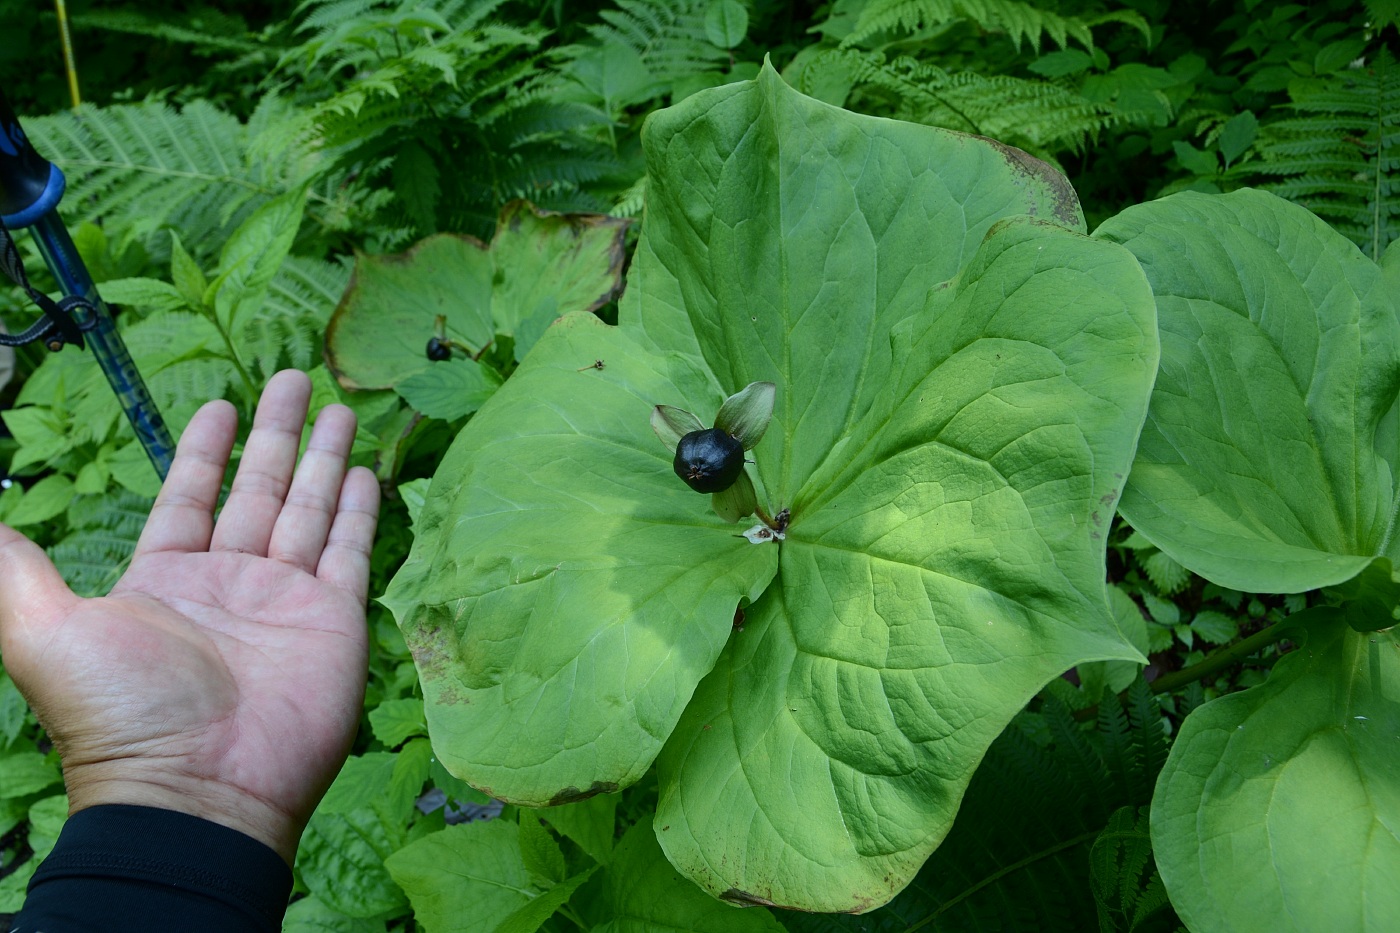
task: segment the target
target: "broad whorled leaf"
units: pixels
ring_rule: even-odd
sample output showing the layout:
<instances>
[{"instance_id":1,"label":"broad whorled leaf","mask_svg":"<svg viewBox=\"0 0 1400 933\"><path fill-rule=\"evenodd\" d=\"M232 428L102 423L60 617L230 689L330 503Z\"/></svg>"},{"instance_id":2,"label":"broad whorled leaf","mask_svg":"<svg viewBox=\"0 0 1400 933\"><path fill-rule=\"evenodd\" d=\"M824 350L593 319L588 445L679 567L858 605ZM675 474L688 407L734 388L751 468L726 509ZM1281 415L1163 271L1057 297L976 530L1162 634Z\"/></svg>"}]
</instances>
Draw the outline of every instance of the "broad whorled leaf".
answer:
<instances>
[{"instance_id":1,"label":"broad whorled leaf","mask_svg":"<svg viewBox=\"0 0 1400 933\"><path fill-rule=\"evenodd\" d=\"M661 755L657 837L676 868L716 896L817 910L867 910L899 891L947 831L968 780L989 743L1040 685L1082 660L1138 657L1106 609L1103 541L1146 409L1157 353L1151 298L1136 262L1119 246L1086 238L1072 189L1048 166L984 139L846 113L797 95L768 69L757 80L704 92L650 118L644 138L650 179L646 220L617 328L585 315L563 318L460 434L432 482L412 553L386 595L419 665L436 754L455 773L498 797L538 806L631 784ZM785 542L750 544L676 477L649 421L656 404L674 405L710 424L725 397L758 380L778 386L772 423L750 455L760 503L792 511Z\"/></svg>"},{"instance_id":2,"label":"broad whorled leaf","mask_svg":"<svg viewBox=\"0 0 1400 933\"><path fill-rule=\"evenodd\" d=\"M1137 530L1186 567L1219 585L1254 592L1301 592L1322 587L1343 607L1309 610L1306 647L1282 659L1266 684L1204 705L1187 718L1159 782L1152 818L1154 848L1172 901L1194 931L1391 929L1400 911L1390 879L1400 872L1400 773L1396 745L1400 658L1393 632L1400 591L1394 576L1397 468L1400 464L1400 327L1394 295L1394 266L1386 272L1308 211L1263 192L1241 191L1222 197L1180 195L1130 209L1104 225L1095 236L1120 242L1137 255L1156 293L1162 342L1161 370L1121 511Z\"/></svg>"},{"instance_id":3,"label":"broad whorled leaf","mask_svg":"<svg viewBox=\"0 0 1400 933\"><path fill-rule=\"evenodd\" d=\"M1162 347L1161 370L1121 510L1132 526L1187 568L1223 586L1250 592L1297 593L1351 579L1379 555L1400 561L1400 544L1394 533L1399 453L1395 406L1400 385L1400 319L1377 265L1310 212L1270 194L1246 189L1223 197L1187 193L1129 209L1103 225L1094 236L1122 243L1139 258L1156 294Z\"/></svg>"},{"instance_id":4,"label":"broad whorled leaf","mask_svg":"<svg viewBox=\"0 0 1400 933\"><path fill-rule=\"evenodd\" d=\"M1400 889L1394 882L1400 866L1400 757L1396 751L1400 725L1400 644L1395 631L1357 633L1336 612L1330 621L1314 620L1302 647L1279 660L1266 684L1207 703L1186 718L1157 785L1152 812L1152 833L1157 862L1175 908L1191 930L1201 933L1272 931L1392 931L1400 914Z\"/></svg>"},{"instance_id":5,"label":"broad whorled leaf","mask_svg":"<svg viewBox=\"0 0 1400 933\"><path fill-rule=\"evenodd\" d=\"M619 288L627 220L591 214L561 214L538 209L523 201L512 201L502 209L490 247L470 236L442 234L426 238L401 255L357 256L354 276L326 330L327 363L345 388L389 388L414 375L438 372L426 356L426 344L435 334L437 316L445 317L445 337L462 343L475 354L500 334L513 339L517 360L523 356L553 320L569 312L595 310L614 298ZM450 391L454 380L420 379L419 391Z\"/></svg>"}]
</instances>

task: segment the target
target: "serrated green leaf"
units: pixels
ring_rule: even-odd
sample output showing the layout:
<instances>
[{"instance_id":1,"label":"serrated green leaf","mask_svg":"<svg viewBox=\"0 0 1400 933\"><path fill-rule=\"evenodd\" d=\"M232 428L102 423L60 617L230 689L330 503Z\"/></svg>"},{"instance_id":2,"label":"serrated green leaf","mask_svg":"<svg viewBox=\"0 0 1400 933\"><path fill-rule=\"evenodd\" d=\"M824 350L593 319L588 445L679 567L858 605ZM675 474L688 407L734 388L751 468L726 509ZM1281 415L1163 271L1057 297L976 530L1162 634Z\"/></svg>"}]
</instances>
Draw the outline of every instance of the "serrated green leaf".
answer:
<instances>
[{"instance_id":1,"label":"serrated green leaf","mask_svg":"<svg viewBox=\"0 0 1400 933\"><path fill-rule=\"evenodd\" d=\"M522 906L503 920L492 933L534 933L551 916L571 898L575 891L593 876L599 866L594 866L546 889L542 894Z\"/></svg>"},{"instance_id":2,"label":"serrated green leaf","mask_svg":"<svg viewBox=\"0 0 1400 933\"><path fill-rule=\"evenodd\" d=\"M28 815L30 825L27 841L37 859L46 858L52 850L69 815L69 800L65 794L60 793L37 801L29 808Z\"/></svg>"},{"instance_id":3,"label":"serrated green leaf","mask_svg":"<svg viewBox=\"0 0 1400 933\"><path fill-rule=\"evenodd\" d=\"M562 852L550 832L541 823L542 811L521 809L519 815L519 840L522 862L541 888L545 888L563 881L566 873Z\"/></svg>"},{"instance_id":4,"label":"serrated green leaf","mask_svg":"<svg viewBox=\"0 0 1400 933\"><path fill-rule=\"evenodd\" d=\"M391 752L368 752L347 759L333 783L318 806L318 811L330 814L346 813L371 806L388 790L392 777L396 754Z\"/></svg>"},{"instance_id":5,"label":"serrated green leaf","mask_svg":"<svg viewBox=\"0 0 1400 933\"><path fill-rule=\"evenodd\" d=\"M59 782L61 778L57 762L40 752L30 749L19 749L0 754L0 799L8 799L21 797L38 792Z\"/></svg>"},{"instance_id":6,"label":"serrated green leaf","mask_svg":"<svg viewBox=\"0 0 1400 933\"><path fill-rule=\"evenodd\" d=\"M6 513L6 523L16 528L45 522L60 514L67 508L75 493L74 482L62 474L50 474L26 489L22 498Z\"/></svg>"},{"instance_id":7,"label":"serrated green leaf","mask_svg":"<svg viewBox=\"0 0 1400 933\"><path fill-rule=\"evenodd\" d=\"M25 723L28 710L28 705L11 678L4 670L0 668L0 751L8 748L17 738ZM9 830L0 828L0 835Z\"/></svg>"},{"instance_id":8,"label":"serrated green leaf","mask_svg":"<svg viewBox=\"0 0 1400 933\"><path fill-rule=\"evenodd\" d=\"M402 844L403 826L388 824L373 807L361 807L342 813L318 809L310 819L297 854L297 873L310 891L330 907L351 917L369 918L406 907L407 899L384 863Z\"/></svg>"},{"instance_id":9,"label":"serrated green leaf","mask_svg":"<svg viewBox=\"0 0 1400 933\"><path fill-rule=\"evenodd\" d=\"M190 309L198 311L203 309L203 301L209 285L207 278L198 264L185 249L177 233L171 230L171 279L175 288Z\"/></svg>"},{"instance_id":10,"label":"serrated green leaf","mask_svg":"<svg viewBox=\"0 0 1400 933\"><path fill-rule=\"evenodd\" d=\"M428 368L404 378L394 386L395 391L416 410L429 417L450 420L462 418L478 409L500 387L502 379L495 372L470 359L455 359L435 363Z\"/></svg>"},{"instance_id":11,"label":"serrated green leaf","mask_svg":"<svg viewBox=\"0 0 1400 933\"><path fill-rule=\"evenodd\" d=\"M590 856L600 863L605 864L610 860L613 849L618 795L605 794L595 796L575 803L551 808L542 812L544 819L564 836L572 840Z\"/></svg>"},{"instance_id":12,"label":"serrated green leaf","mask_svg":"<svg viewBox=\"0 0 1400 933\"><path fill-rule=\"evenodd\" d=\"M1185 588L1190 580L1190 572L1178 562L1163 552L1153 549L1153 553L1140 557L1140 563L1148 577L1161 593L1167 596L1173 595Z\"/></svg>"},{"instance_id":13,"label":"serrated green leaf","mask_svg":"<svg viewBox=\"0 0 1400 933\"><path fill-rule=\"evenodd\" d=\"M274 198L254 211L231 235L221 250L218 276L210 288L214 290L213 301L216 316L226 331L232 331L237 324L241 309L256 307L289 253L302 219L306 198L305 190L295 190Z\"/></svg>"},{"instance_id":14,"label":"serrated green leaf","mask_svg":"<svg viewBox=\"0 0 1400 933\"><path fill-rule=\"evenodd\" d=\"M315 896L307 896L291 904L284 917L281 933L385 933L387 928L384 920L351 917L336 910Z\"/></svg>"},{"instance_id":15,"label":"serrated green leaf","mask_svg":"<svg viewBox=\"0 0 1400 933\"><path fill-rule=\"evenodd\" d=\"M1153 621L1166 626L1178 625L1181 621L1181 612L1180 607L1170 600L1159 597L1153 594L1144 592L1140 595Z\"/></svg>"},{"instance_id":16,"label":"serrated green leaf","mask_svg":"<svg viewBox=\"0 0 1400 933\"><path fill-rule=\"evenodd\" d=\"M373 709L368 715L375 737L387 747L394 748L402 744L409 738L428 735L421 697L408 697L384 702Z\"/></svg>"},{"instance_id":17,"label":"serrated green leaf","mask_svg":"<svg viewBox=\"0 0 1400 933\"><path fill-rule=\"evenodd\" d=\"M1238 635L1238 621L1230 616L1211 610L1206 610L1196 614L1190 624L1191 630L1209 644L1222 645L1233 641Z\"/></svg>"},{"instance_id":18,"label":"serrated green leaf","mask_svg":"<svg viewBox=\"0 0 1400 933\"><path fill-rule=\"evenodd\" d=\"M1255 115L1249 111L1244 111L1228 119L1221 129L1219 140L1219 147L1227 169L1253 144L1258 131L1259 123Z\"/></svg>"},{"instance_id":19,"label":"serrated green leaf","mask_svg":"<svg viewBox=\"0 0 1400 933\"><path fill-rule=\"evenodd\" d=\"M153 278L126 278L103 282L99 289L104 300L111 304L156 311L169 311L181 308L186 304L185 298L177 288L169 283Z\"/></svg>"},{"instance_id":20,"label":"serrated green leaf","mask_svg":"<svg viewBox=\"0 0 1400 933\"><path fill-rule=\"evenodd\" d=\"M429 931L451 931L461 929L463 918L469 918L473 929L491 931L518 909L540 895L521 859L518 825L512 821L498 819L452 826L414 842L387 858L388 870L407 893L417 920Z\"/></svg>"}]
</instances>

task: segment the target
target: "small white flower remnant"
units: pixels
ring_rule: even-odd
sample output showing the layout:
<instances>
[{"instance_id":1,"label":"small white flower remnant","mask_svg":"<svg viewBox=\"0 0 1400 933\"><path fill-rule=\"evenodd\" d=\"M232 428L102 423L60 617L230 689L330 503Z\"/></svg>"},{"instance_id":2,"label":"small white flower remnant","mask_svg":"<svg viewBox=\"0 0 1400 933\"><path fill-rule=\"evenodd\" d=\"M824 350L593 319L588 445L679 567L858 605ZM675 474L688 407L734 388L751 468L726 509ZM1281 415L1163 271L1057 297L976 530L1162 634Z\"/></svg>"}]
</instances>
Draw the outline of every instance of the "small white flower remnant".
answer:
<instances>
[{"instance_id":1,"label":"small white flower remnant","mask_svg":"<svg viewBox=\"0 0 1400 933\"><path fill-rule=\"evenodd\" d=\"M760 544L772 541L780 541L785 539L785 533L776 531L762 522L743 532L743 536L752 544Z\"/></svg>"}]
</instances>

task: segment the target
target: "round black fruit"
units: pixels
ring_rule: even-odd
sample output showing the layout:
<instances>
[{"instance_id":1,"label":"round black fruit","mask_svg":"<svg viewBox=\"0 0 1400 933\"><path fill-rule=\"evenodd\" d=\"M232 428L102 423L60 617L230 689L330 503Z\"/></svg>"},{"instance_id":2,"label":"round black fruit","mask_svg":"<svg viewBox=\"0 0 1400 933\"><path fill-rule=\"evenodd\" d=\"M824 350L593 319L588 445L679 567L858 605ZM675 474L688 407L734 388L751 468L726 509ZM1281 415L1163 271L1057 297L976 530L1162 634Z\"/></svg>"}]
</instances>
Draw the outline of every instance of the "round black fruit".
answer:
<instances>
[{"instance_id":1,"label":"round black fruit","mask_svg":"<svg viewBox=\"0 0 1400 933\"><path fill-rule=\"evenodd\" d=\"M734 484L744 469L744 450L739 441L718 427L687 433L679 442L673 464L674 472L693 490L703 493L714 493L724 491Z\"/></svg>"},{"instance_id":2,"label":"round black fruit","mask_svg":"<svg viewBox=\"0 0 1400 933\"><path fill-rule=\"evenodd\" d=\"M452 355L451 347L436 336L429 339L426 348L426 354L429 360L436 361L444 361L450 359Z\"/></svg>"}]
</instances>

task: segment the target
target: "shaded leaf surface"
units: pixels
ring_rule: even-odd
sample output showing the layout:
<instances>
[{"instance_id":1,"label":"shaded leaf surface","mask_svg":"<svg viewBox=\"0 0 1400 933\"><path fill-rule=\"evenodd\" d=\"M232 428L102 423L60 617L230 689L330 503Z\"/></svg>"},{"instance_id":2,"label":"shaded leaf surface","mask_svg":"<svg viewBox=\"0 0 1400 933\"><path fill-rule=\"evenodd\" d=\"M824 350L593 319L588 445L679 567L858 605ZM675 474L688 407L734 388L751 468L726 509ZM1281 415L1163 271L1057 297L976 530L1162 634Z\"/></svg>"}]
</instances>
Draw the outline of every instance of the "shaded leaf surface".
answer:
<instances>
[{"instance_id":1,"label":"shaded leaf surface","mask_svg":"<svg viewBox=\"0 0 1400 933\"><path fill-rule=\"evenodd\" d=\"M1400 729L1400 644L1394 632L1358 634L1335 613L1330 620L1310 622L1306 645L1280 659L1266 684L1206 703L1185 720L1158 783L1152 810L1152 839L1161 873L1180 916L1193 931L1332 930L1380 931L1392 929L1400 911L1400 892L1392 882L1400 870L1400 759L1395 750ZM1249 872L1239 870L1243 859L1254 867Z\"/></svg>"},{"instance_id":2,"label":"shaded leaf surface","mask_svg":"<svg viewBox=\"0 0 1400 933\"><path fill-rule=\"evenodd\" d=\"M1156 294L1162 341L1162 362L1143 436L1121 509L1133 527L1191 570L1222 586L1249 592L1296 593L1349 580L1379 555L1400 558L1400 544L1393 533L1397 456L1392 413L1400 386L1400 320L1377 266L1312 213L1266 193L1245 190L1219 198L1187 193L1129 209L1103 225L1094 235L1122 243L1139 258Z\"/></svg>"},{"instance_id":3,"label":"shaded leaf surface","mask_svg":"<svg viewBox=\"0 0 1400 933\"><path fill-rule=\"evenodd\" d=\"M690 933L781 933L783 928L768 910L741 910L714 900L679 874L667 861L648 826L638 823L630 829L618 845L612 862L603 875L603 891L593 911L601 922L593 927L593 933L651 933L658 930L684 930Z\"/></svg>"}]
</instances>

